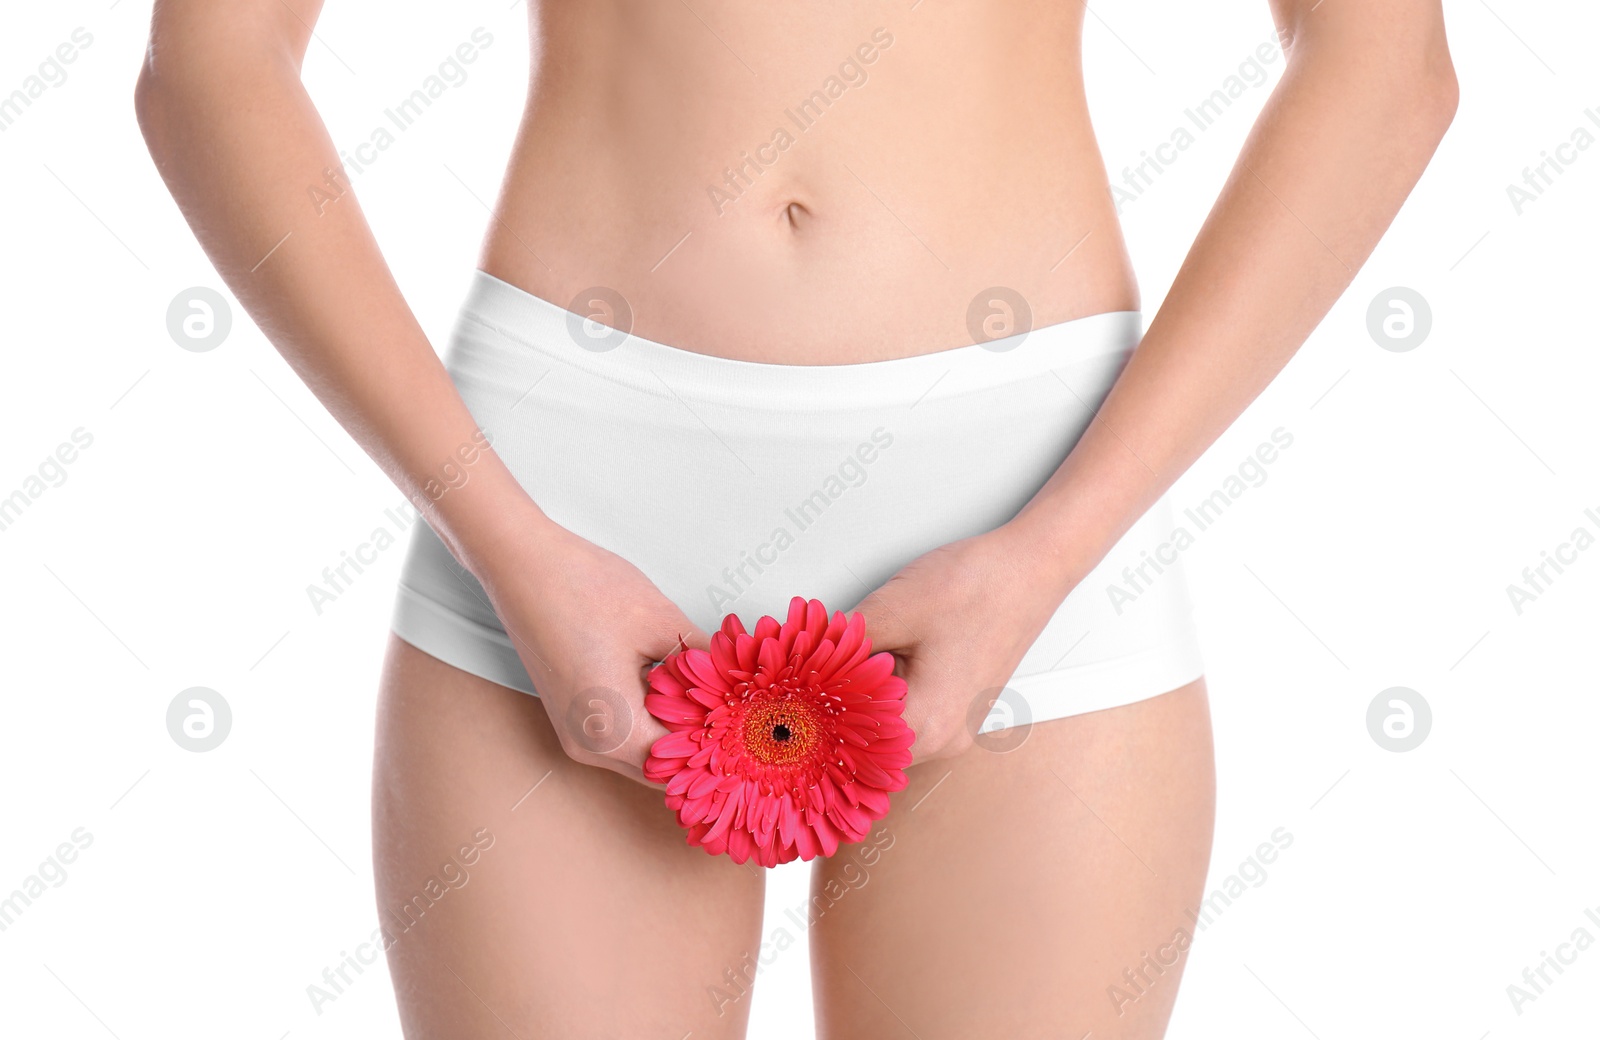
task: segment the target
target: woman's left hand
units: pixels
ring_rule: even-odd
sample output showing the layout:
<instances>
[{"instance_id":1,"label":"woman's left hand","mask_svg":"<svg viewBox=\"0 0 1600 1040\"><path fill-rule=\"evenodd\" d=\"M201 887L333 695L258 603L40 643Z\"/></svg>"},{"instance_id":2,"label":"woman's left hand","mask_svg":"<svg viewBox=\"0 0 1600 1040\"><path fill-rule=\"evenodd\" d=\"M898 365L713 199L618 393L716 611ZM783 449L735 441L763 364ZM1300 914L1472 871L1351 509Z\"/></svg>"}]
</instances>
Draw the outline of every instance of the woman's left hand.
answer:
<instances>
[{"instance_id":1,"label":"woman's left hand","mask_svg":"<svg viewBox=\"0 0 1600 1040\"><path fill-rule=\"evenodd\" d=\"M912 763L957 756L970 747L989 708L1066 594L1049 575L1050 567L1016 530L1004 527L934 549L910 562L853 608L864 614L873 652L889 651L897 658L895 673L908 683L903 718L916 734Z\"/></svg>"}]
</instances>

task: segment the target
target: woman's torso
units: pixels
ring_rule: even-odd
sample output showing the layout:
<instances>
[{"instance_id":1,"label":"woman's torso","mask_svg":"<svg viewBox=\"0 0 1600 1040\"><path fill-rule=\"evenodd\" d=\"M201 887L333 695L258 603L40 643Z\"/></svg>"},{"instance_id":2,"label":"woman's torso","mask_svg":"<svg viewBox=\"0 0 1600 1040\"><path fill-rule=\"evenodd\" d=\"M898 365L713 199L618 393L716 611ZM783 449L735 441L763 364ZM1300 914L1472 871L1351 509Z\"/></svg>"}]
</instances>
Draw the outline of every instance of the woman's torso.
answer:
<instances>
[{"instance_id":1,"label":"woman's torso","mask_svg":"<svg viewBox=\"0 0 1600 1040\"><path fill-rule=\"evenodd\" d=\"M1083 6L1038 0L750 5L719 0L545 0L532 13L533 74L528 105L481 261L485 271L531 292L653 340L723 357L788 364L839 364L927 353L1100 312L1137 309L1138 297L1084 99L1079 51ZM608 298L626 301L625 310L582 302Z\"/></svg>"}]
</instances>

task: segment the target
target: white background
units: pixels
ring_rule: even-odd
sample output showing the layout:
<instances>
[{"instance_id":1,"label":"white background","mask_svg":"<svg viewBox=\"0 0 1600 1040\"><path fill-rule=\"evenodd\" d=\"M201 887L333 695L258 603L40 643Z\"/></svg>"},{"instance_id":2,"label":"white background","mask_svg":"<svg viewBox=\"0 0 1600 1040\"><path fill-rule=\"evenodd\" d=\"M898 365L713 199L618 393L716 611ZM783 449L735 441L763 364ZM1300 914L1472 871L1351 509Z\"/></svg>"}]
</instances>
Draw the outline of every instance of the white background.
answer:
<instances>
[{"instance_id":1,"label":"white background","mask_svg":"<svg viewBox=\"0 0 1600 1040\"><path fill-rule=\"evenodd\" d=\"M1180 507L1206 496L1279 425L1295 443L1188 553L1213 694L1221 790L1211 884L1219 885L1278 827L1294 844L1200 938L1188 963L1171 1037L1579 1037L1600 1029L1600 944L1584 951L1539 999L1515 1009L1506 988L1581 926L1600 940L1600 841L1595 828L1599 550L1589 550L1519 615L1505 590L1600 509L1594 310L1600 147L1584 152L1543 196L1517 214L1505 188L1600 110L1594 5L1450 1L1446 14L1463 96L1455 126L1374 258L1283 375L1175 489ZM134 124L131 94L147 30L149 3L8 3L0 39L0 93L8 93L80 25L94 36L69 73L0 135L4 375L0 382L0 496L9 495L79 426L94 442L0 539L4 712L0 895L19 885L78 827L94 837L65 876L0 934L0 1034L21 1037L397 1037L392 993L381 962L318 1015L305 989L375 928L367 811L375 686L401 550L396 546L319 616L305 593L402 498L327 416L236 306L231 337L209 354L181 351L166 332L167 304L190 286L222 287L157 177ZM471 72L354 183L423 327L442 345L467 283L519 110L527 69L524 6L460 0L450 4L329 5L306 77L337 141L353 145L478 25L495 37ZM1272 35L1266 6L1163 3L1095 6L1084 43L1095 121L1114 180ZM1154 312L1272 82L1224 113L1123 215L1150 314ZM751 1036L810 1036L805 952L792 949L761 977ZM214 687L232 705L233 731L216 751L191 753L167 735L166 706L189 686ZM1380 350L1366 329L1368 304L1395 285L1420 291L1432 310L1431 334L1411 352ZM1368 734L1367 705L1391 686L1414 688L1432 708L1432 731L1415 751L1386 751ZM803 866L774 873L768 914L805 900ZM885 4L884 25L912 15Z\"/></svg>"}]
</instances>

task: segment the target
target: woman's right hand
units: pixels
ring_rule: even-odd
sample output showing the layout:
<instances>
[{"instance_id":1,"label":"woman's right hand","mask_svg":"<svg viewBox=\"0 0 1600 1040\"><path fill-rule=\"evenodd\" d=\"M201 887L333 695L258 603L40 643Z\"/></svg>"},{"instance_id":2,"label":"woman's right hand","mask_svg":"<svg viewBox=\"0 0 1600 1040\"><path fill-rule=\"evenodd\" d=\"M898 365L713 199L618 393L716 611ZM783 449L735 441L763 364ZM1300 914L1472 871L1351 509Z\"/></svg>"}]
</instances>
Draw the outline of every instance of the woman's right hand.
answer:
<instances>
[{"instance_id":1,"label":"woman's right hand","mask_svg":"<svg viewBox=\"0 0 1600 1040\"><path fill-rule=\"evenodd\" d=\"M708 637L636 567L622 558L547 520L535 536L520 541L520 547L489 561L480 561L474 569L519 654L567 754L577 762L609 769L650 787L642 772L651 744L669 731L644 709L647 673L655 663L684 646L708 648Z\"/></svg>"}]
</instances>

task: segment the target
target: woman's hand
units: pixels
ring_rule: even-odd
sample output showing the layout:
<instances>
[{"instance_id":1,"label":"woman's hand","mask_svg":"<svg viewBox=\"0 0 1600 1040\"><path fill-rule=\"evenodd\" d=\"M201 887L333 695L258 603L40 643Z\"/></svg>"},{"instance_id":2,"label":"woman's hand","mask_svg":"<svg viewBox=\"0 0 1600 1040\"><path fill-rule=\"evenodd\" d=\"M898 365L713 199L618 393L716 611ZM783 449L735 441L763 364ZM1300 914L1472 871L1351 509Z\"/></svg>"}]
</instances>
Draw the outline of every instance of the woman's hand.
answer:
<instances>
[{"instance_id":1,"label":"woman's hand","mask_svg":"<svg viewBox=\"0 0 1600 1040\"><path fill-rule=\"evenodd\" d=\"M909 563L853 608L865 614L873 651L891 651L897 658L896 672L908 685L903 717L916 734L913 763L957 756L971 747L984 716L1064 597L1065 589L1041 571L1042 558L1013 526L1004 527L937 548Z\"/></svg>"},{"instance_id":2,"label":"woman's hand","mask_svg":"<svg viewBox=\"0 0 1600 1040\"><path fill-rule=\"evenodd\" d=\"M651 745L668 731L645 710L646 676L653 664L684 645L707 649L709 639L631 563L548 521L536 537L524 539L522 548L474 568L514 644L566 753L577 762L609 769L651 787L641 771Z\"/></svg>"}]
</instances>

